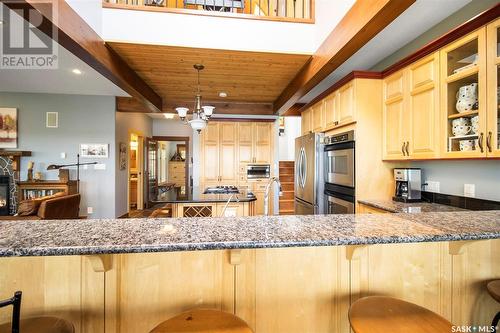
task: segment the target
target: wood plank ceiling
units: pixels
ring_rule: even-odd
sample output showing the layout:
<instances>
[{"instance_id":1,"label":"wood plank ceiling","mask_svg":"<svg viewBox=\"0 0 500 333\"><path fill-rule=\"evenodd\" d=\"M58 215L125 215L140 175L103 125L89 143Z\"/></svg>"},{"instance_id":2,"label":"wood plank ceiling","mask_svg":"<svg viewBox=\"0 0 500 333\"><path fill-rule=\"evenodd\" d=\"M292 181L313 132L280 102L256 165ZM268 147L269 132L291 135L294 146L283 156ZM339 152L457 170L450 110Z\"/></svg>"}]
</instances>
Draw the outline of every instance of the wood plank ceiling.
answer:
<instances>
[{"instance_id":1,"label":"wood plank ceiling","mask_svg":"<svg viewBox=\"0 0 500 333\"><path fill-rule=\"evenodd\" d=\"M227 105L246 105L244 109L251 109L250 105L265 104L265 109L272 110L272 104L306 63L311 59L311 55L254 52L193 48L172 46L137 44L117 42L107 42L145 82L149 85L163 98L163 112L173 112L173 107L186 105L192 109L196 88L197 77L193 65L198 62L206 66L201 73L200 84L204 103L212 102L219 106L221 102ZM219 97L219 92L226 92L228 96L224 98ZM227 111L231 113L230 106Z\"/></svg>"}]
</instances>

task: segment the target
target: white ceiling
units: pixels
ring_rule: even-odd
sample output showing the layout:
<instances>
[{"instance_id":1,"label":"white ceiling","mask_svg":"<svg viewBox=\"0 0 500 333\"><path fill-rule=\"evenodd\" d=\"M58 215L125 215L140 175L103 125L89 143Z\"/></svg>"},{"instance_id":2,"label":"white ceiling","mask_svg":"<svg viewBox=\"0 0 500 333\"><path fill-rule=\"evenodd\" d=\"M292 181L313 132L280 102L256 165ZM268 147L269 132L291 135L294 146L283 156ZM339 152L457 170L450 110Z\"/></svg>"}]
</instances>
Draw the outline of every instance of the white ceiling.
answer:
<instances>
[{"instance_id":1,"label":"white ceiling","mask_svg":"<svg viewBox=\"0 0 500 333\"><path fill-rule=\"evenodd\" d=\"M354 70L368 70L384 59L434 26L467 4L472 0L417 0L414 4L357 52L352 57L333 72L308 93L299 100L299 103L308 103L339 80Z\"/></svg>"},{"instance_id":2,"label":"white ceiling","mask_svg":"<svg viewBox=\"0 0 500 333\"><path fill-rule=\"evenodd\" d=\"M21 92L44 93L67 94L94 95L125 96L129 96L127 93L99 73L61 46L59 44L58 51L58 69L0 69L0 92ZM79 69L83 74L77 75L72 72L73 69ZM9 10L1 3L0 10ZM5 29L7 25L1 24L0 30Z\"/></svg>"}]
</instances>

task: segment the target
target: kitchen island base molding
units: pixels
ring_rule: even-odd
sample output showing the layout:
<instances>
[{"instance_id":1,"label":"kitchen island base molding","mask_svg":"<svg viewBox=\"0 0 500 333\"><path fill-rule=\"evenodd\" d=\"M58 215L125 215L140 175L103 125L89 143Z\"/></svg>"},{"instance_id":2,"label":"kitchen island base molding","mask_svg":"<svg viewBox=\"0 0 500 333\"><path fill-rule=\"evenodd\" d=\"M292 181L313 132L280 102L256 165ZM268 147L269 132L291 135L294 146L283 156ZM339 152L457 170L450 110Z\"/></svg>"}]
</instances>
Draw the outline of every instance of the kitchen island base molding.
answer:
<instances>
[{"instance_id":1,"label":"kitchen island base molding","mask_svg":"<svg viewBox=\"0 0 500 333\"><path fill-rule=\"evenodd\" d=\"M71 321L76 326L76 332L119 332L128 333L147 332L166 319L193 308L212 308L233 313L245 320L256 333L293 332L349 332L348 308L358 298L370 295L382 295L396 297L422 306L437 313L457 325L489 325L493 316L498 310L498 304L487 294L486 285L488 281L500 278L500 239L475 241L317 247L231 250L103 255L91 256L0 258L0 298L6 298L16 290L23 290L22 318L34 315L54 315ZM0 314L0 323L10 321L10 314L5 311Z\"/></svg>"}]
</instances>

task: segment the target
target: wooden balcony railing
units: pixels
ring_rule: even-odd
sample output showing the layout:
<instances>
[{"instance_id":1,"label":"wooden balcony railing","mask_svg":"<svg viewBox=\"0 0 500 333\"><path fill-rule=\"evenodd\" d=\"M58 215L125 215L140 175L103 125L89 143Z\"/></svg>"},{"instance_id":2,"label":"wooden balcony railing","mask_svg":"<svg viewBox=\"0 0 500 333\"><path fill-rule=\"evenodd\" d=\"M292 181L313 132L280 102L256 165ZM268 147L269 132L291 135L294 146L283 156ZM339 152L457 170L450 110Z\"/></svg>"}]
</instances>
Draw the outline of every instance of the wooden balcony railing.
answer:
<instances>
[{"instance_id":1,"label":"wooden balcony railing","mask_svg":"<svg viewBox=\"0 0 500 333\"><path fill-rule=\"evenodd\" d=\"M273 20L278 21L309 23L314 23L314 0L103 0L103 7L108 8L114 8L179 13L201 15L218 16L239 18Z\"/></svg>"}]
</instances>

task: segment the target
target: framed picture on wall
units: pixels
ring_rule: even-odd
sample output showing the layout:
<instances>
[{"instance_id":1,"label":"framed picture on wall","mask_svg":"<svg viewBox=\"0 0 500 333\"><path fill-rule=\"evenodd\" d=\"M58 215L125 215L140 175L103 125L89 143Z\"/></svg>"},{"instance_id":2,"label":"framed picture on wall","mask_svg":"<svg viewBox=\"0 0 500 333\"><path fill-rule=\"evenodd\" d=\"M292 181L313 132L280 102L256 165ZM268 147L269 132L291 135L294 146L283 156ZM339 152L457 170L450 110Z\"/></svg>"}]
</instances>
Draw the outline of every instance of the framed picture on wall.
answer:
<instances>
[{"instance_id":1,"label":"framed picture on wall","mask_svg":"<svg viewBox=\"0 0 500 333\"><path fill-rule=\"evenodd\" d=\"M107 144L80 144L80 157L85 158L108 158L109 156L109 145Z\"/></svg>"},{"instance_id":2,"label":"framed picture on wall","mask_svg":"<svg viewBox=\"0 0 500 333\"><path fill-rule=\"evenodd\" d=\"M17 148L18 143L18 139L17 108L0 108L0 148Z\"/></svg>"},{"instance_id":3,"label":"framed picture on wall","mask_svg":"<svg viewBox=\"0 0 500 333\"><path fill-rule=\"evenodd\" d=\"M127 144L122 142L119 145L119 164L120 170L125 170L127 166Z\"/></svg>"}]
</instances>

